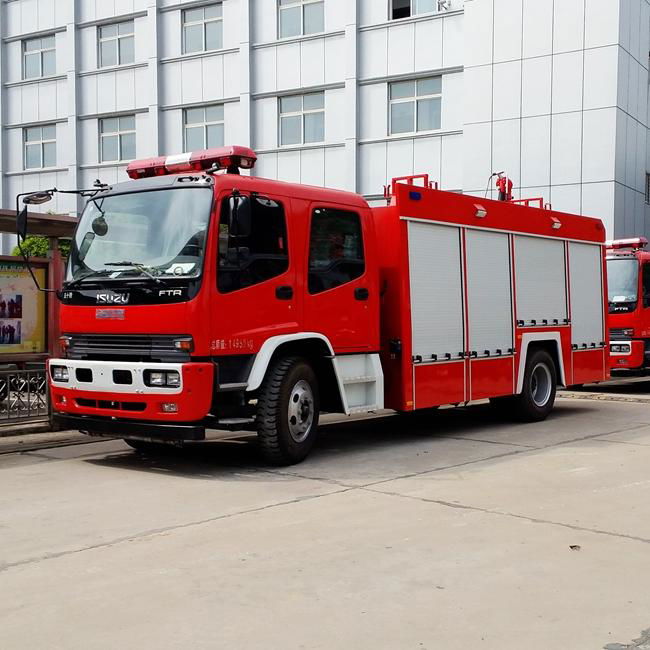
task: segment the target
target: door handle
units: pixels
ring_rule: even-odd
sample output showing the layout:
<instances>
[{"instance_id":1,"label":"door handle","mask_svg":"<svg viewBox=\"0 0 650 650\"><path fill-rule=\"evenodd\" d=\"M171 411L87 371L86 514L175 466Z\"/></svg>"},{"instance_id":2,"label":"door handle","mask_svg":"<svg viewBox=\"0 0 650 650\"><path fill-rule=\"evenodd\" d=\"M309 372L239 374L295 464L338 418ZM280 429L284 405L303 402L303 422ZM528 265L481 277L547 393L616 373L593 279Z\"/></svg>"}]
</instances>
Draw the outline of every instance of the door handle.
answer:
<instances>
[{"instance_id":1,"label":"door handle","mask_svg":"<svg viewBox=\"0 0 650 650\"><path fill-rule=\"evenodd\" d=\"M365 301L369 299L369 290L366 288L356 288L354 292L354 296L356 300L361 301Z\"/></svg>"},{"instance_id":2,"label":"door handle","mask_svg":"<svg viewBox=\"0 0 650 650\"><path fill-rule=\"evenodd\" d=\"M282 300L291 300L294 294L292 286L280 286L276 288L275 294L277 299Z\"/></svg>"}]
</instances>

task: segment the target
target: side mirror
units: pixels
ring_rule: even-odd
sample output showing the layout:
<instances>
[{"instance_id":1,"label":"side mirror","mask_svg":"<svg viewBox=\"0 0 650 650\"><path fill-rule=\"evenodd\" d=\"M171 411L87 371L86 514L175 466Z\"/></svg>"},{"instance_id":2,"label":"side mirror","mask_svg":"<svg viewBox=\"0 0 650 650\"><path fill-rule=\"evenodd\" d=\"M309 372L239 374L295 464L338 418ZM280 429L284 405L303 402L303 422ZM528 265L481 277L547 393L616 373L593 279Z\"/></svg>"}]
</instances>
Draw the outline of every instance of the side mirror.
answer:
<instances>
[{"instance_id":1,"label":"side mirror","mask_svg":"<svg viewBox=\"0 0 650 650\"><path fill-rule=\"evenodd\" d=\"M16 231L18 236L20 240L24 241L26 239L28 226L27 222L28 218L27 208L26 206L16 215Z\"/></svg>"},{"instance_id":2,"label":"side mirror","mask_svg":"<svg viewBox=\"0 0 650 650\"><path fill-rule=\"evenodd\" d=\"M52 199L52 194L48 191L44 191L42 192L36 192L26 195L23 199L23 203L26 204L39 205L48 202Z\"/></svg>"},{"instance_id":3,"label":"side mirror","mask_svg":"<svg viewBox=\"0 0 650 650\"><path fill-rule=\"evenodd\" d=\"M249 197L241 195L232 195L229 200L230 221L229 226L230 236L241 238L249 237L251 233L252 223L252 217L251 202Z\"/></svg>"}]
</instances>

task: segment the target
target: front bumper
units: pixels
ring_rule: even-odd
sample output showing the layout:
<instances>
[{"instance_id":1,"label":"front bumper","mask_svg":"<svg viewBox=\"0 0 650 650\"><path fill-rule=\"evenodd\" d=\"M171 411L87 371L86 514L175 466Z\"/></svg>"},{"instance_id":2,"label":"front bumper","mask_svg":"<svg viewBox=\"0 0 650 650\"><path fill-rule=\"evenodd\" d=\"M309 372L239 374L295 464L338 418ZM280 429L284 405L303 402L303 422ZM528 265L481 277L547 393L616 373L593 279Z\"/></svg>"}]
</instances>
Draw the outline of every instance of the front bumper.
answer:
<instances>
[{"instance_id":1,"label":"front bumper","mask_svg":"<svg viewBox=\"0 0 650 650\"><path fill-rule=\"evenodd\" d=\"M646 367L645 350L645 342L641 340L616 340L610 342L610 367L612 371L617 370L638 370Z\"/></svg>"},{"instance_id":2,"label":"front bumper","mask_svg":"<svg viewBox=\"0 0 650 650\"><path fill-rule=\"evenodd\" d=\"M160 442L177 443L192 441L201 441L205 439L205 426L194 424L165 424L124 420L109 418L60 414L62 413L54 413L53 418L55 424L64 429L78 430L93 436L118 437L139 440Z\"/></svg>"},{"instance_id":3,"label":"front bumper","mask_svg":"<svg viewBox=\"0 0 650 650\"><path fill-rule=\"evenodd\" d=\"M203 421L211 410L214 380L214 365L210 363L195 363L173 364L138 362L93 361L60 359L51 359L48 364L48 372L52 407L56 414L107 418L111 421L124 420L157 423L183 423ZM147 386L144 377L147 370L160 371L178 371L181 376L181 385L176 387ZM68 370L69 380L65 382L53 380L50 370L51 366L65 366ZM131 384L122 383L125 370L131 373ZM121 371L120 383L115 383L116 371Z\"/></svg>"}]
</instances>

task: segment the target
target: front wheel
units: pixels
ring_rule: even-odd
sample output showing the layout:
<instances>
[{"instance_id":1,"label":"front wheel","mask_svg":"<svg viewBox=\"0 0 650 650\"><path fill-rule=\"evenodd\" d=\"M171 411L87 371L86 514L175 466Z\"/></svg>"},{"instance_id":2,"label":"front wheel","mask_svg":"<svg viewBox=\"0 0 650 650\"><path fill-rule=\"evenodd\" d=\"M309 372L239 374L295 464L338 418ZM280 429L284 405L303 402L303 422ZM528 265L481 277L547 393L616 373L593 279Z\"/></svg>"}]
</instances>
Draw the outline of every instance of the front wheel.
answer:
<instances>
[{"instance_id":1,"label":"front wheel","mask_svg":"<svg viewBox=\"0 0 650 650\"><path fill-rule=\"evenodd\" d=\"M307 456L314 444L317 434L319 415L319 396L318 383L312 367L306 360L296 357L287 357L277 361L270 367L260 390L257 411L257 432L263 456L270 463L276 465L288 465L301 462Z\"/></svg>"}]
</instances>

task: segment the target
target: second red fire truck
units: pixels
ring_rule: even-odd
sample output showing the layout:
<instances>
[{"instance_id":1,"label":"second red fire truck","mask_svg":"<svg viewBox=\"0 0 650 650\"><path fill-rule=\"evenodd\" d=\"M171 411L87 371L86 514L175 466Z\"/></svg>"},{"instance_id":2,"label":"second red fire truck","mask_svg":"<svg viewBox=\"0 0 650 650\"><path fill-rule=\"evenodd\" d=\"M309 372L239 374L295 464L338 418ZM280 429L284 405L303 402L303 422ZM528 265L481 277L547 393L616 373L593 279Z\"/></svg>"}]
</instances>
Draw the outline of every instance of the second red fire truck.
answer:
<instances>
[{"instance_id":1,"label":"second red fire truck","mask_svg":"<svg viewBox=\"0 0 650 650\"><path fill-rule=\"evenodd\" d=\"M608 344L605 323L604 227L600 221L539 208L439 191L424 177L410 177L391 183L385 207L372 208L357 194L240 175L239 169L252 169L257 156L249 148L224 148L134 162L127 167L131 181L92 189L76 233L61 298L62 356L49 361L52 405L61 426L96 435L120 436L138 450L162 442L180 444L206 439L206 429L256 429L265 458L276 464L302 461L314 444L321 411L347 414L373 412L386 408L407 411L495 398L527 421L544 419L553 407L556 386L600 381L608 378ZM47 200L43 191L26 202Z\"/></svg>"}]
</instances>

